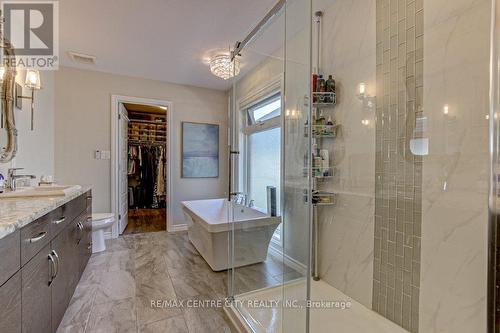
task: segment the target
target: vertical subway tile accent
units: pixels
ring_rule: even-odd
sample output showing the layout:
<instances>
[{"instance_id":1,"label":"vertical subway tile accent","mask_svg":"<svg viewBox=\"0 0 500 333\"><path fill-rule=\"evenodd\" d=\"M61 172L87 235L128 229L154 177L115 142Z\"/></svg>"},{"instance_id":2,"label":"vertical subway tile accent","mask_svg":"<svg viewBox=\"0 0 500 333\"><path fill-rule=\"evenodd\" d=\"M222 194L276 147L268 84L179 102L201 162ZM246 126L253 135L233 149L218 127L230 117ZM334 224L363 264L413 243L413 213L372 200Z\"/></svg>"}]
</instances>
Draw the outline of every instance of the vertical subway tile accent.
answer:
<instances>
[{"instance_id":1,"label":"vertical subway tile accent","mask_svg":"<svg viewBox=\"0 0 500 333\"><path fill-rule=\"evenodd\" d=\"M414 156L410 150L410 140L421 137L422 133L417 127L417 123L423 112L423 70L424 62L423 39L424 29L423 0L376 0L376 22L377 64L376 74L377 86L375 188L375 256L373 282L373 310L413 333L418 333L420 273L421 266L420 261L422 191L422 159L418 156Z\"/></svg>"}]
</instances>

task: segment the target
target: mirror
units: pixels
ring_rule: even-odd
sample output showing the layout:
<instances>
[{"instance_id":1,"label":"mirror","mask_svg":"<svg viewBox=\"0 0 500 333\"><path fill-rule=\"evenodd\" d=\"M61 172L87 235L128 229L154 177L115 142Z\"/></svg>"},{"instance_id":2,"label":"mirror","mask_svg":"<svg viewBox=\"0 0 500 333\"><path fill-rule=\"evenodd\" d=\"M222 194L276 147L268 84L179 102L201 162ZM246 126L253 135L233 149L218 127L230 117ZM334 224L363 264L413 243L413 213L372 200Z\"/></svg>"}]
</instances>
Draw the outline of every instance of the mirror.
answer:
<instances>
[{"instance_id":1,"label":"mirror","mask_svg":"<svg viewBox=\"0 0 500 333\"><path fill-rule=\"evenodd\" d=\"M0 119L1 123L0 130L0 163L4 163L8 162L14 158L17 152L17 130L15 125L14 104L14 94L16 71L15 66L6 65L2 68L0 68L1 102ZM11 44L2 36L0 42L4 58L14 58L15 56Z\"/></svg>"}]
</instances>

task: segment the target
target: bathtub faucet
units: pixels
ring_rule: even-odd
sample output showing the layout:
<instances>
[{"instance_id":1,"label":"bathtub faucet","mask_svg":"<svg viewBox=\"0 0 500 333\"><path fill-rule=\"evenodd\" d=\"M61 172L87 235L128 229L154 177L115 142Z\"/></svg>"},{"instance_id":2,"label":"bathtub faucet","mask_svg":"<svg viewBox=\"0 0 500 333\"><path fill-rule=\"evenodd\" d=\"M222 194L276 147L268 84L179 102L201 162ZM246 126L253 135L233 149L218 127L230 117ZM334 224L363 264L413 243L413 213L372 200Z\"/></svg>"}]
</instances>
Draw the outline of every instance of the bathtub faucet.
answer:
<instances>
[{"instance_id":1,"label":"bathtub faucet","mask_svg":"<svg viewBox=\"0 0 500 333\"><path fill-rule=\"evenodd\" d=\"M244 193L240 192L235 192L231 193L233 199L231 200L235 203L239 205L243 205L247 206L248 199L248 195Z\"/></svg>"}]
</instances>

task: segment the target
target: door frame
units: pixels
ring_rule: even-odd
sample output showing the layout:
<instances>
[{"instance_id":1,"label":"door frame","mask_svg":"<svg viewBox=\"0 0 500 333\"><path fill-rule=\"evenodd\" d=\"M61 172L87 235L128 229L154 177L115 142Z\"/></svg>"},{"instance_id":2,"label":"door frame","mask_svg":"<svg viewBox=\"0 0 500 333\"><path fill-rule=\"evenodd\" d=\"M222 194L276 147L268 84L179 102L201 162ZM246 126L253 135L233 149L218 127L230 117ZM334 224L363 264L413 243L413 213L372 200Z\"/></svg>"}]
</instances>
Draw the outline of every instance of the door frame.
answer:
<instances>
[{"instance_id":1,"label":"door frame","mask_svg":"<svg viewBox=\"0 0 500 333\"><path fill-rule=\"evenodd\" d=\"M172 129L172 124L174 108L171 101L120 95L112 95L111 98L111 206L112 212L115 216L116 221L118 221L118 212L120 196L118 195L119 185L117 167L118 163L119 127L119 103L131 103L167 107L167 165L167 199L166 230L171 230L172 218L172 172L173 150L171 146L173 136ZM118 223L114 223L110 238L116 238L119 236Z\"/></svg>"}]
</instances>

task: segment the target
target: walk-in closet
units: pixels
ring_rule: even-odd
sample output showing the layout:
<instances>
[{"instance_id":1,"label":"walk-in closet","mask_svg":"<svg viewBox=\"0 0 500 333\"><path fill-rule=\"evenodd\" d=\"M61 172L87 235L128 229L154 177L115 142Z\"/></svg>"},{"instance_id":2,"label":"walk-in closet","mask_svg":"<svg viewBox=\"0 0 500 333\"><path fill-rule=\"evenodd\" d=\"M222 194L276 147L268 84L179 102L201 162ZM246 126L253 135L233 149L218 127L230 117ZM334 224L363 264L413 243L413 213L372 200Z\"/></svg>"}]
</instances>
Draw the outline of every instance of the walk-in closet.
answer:
<instances>
[{"instance_id":1,"label":"walk-in closet","mask_svg":"<svg viewBox=\"0 0 500 333\"><path fill-rule=\"evenodd\" d=\"M123 103L129 119L128 126L128 223L124 234L151 232L166 230L167 206L167 107Z\"/></svg>"}]
</instances>

